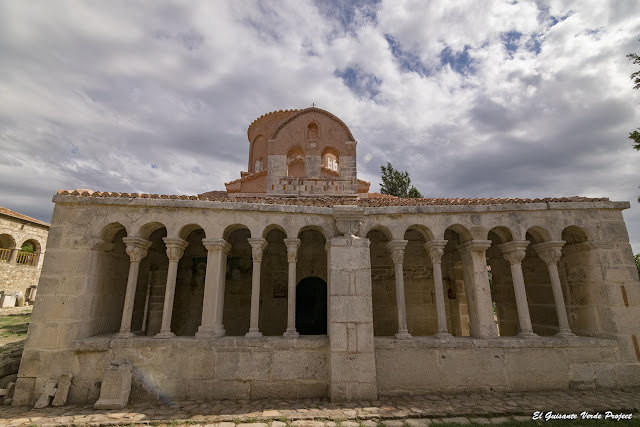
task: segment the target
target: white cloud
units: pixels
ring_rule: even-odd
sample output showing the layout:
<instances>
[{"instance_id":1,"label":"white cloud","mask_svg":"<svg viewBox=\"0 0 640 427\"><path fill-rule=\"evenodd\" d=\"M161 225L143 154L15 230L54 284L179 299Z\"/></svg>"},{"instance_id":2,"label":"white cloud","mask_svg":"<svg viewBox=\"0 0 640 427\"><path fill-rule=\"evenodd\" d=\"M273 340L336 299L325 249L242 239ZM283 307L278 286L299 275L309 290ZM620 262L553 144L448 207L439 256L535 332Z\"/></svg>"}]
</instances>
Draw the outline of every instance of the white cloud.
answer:
<instances>
[{"instance_id":1,"label":"white cloud","mask_svg":"<svg viewBox=\"0 0 640 427\"><path fill-rule=\"evenodd\" d=\"M415 184L425 195L451 197L521 196L526 197L585 195L632 201L632 209L625 212L635 252L640 252L640 221L638 156L625 136L640 125L640 93L633 91L629 75L635 69L624 55L638 49L640 6L632 2L568 1L423 2L418 0L319 2L293 1L283 2L132 3L128 2L0 2L0 144L0 196L7 207L49 221L52 195L58 188L191 194L223 187L224 182L238 177L247 160L246 128L257 116L276 109L304 108L313 102L339 116L349 125L358 141L360 178L372 181L376 190L380 165L390 160L397 168L409 170Z\"/></svg>"}]
</instances>

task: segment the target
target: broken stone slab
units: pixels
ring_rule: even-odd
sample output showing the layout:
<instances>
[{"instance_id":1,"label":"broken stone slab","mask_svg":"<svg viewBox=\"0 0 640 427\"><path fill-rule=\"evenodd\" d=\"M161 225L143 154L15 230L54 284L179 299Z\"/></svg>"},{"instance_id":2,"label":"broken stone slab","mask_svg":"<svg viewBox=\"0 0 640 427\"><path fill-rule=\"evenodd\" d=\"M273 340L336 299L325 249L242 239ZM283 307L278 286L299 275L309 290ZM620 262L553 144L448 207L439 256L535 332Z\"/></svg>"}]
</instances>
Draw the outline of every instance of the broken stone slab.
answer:
<instances>
[{"instance_id":1,"label":"broken stone slab","mask_svg":"<svg viewBox=\"0 0 640 427\"><path fill-rule=\"evenodd\" d=\"M69 390L73 376L72 374L63 374L60 378L58 385L57 390L53 399L52 404L54 406L62 406L66 403Z\"/></svg>"},{"instance_id":2,"label":"broken stone slab","mask_svg":"<svg viewBox=\"0 0 640 427\"><path fill-rule=\"evenodd\" d=\"M125 361L114 361L105 369L101 385L100 396L94 407L96 409L121 409L125 407L128 401L131 388L132 373L130 364Z\"/></svg>"},{"instance_id":3,"label":"broken stone slab","mask_svg":"<svg viewBox=\"0 0 640 427\"><path fill-rule=\"evenodd\" d=\"M49 406L51 399L55 394L57 389L55 382L50 382L46 384L46 385L42 393L36 403L33 409L40 409Z\"/></svg>"}]
</instances>

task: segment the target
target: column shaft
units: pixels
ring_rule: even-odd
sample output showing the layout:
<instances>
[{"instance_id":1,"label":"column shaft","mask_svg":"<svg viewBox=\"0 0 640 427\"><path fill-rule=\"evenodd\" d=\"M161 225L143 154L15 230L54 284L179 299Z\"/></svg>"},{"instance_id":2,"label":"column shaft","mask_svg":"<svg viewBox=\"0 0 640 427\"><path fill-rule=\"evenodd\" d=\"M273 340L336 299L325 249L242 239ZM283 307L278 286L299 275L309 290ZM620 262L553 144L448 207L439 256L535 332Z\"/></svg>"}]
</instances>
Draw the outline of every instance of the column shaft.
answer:
<instances>
[{"instance_id":1,"label":"column shaft","mask_svg":"<svg viewBox=\"0 0 640 427\"><path fill-rule=\"evenodd\" d=\"M573 336L569 325L568 318L564 301L562 289L557 267L557 263L551 263L547 265L549 273L556 307L559 325L559 335Z\"/></svg>"},{"instance_id":2,"label":"column shaft","mask_svg":"<svg viewBox=\"0 0 640 427\"><path fill-rule=\"evenodd\" d=\"M557 263L562 255L561 249L565 243L564 241L549 241L534 245L533 247L536 251L541 259L547 264L549 274L556 307L559 326L558 336L569 337L574 336L570 328L560 280L557 267Z\"/></svg>"},{"instance_id":3,"label":"column shaft","mask_svg":"<svg viewBox=\"0 0 640 427\"><path fill-rule=\"evenodd\" d=\"M171 238L165 237L163 239L166 245L169 261L164 299L162 320L160 332L154 337L159 338L170 338L176 336L171 330L171 324L177 274L178 264L188 243L180 238Z\"/></svg>"},{"instance_id":4,"label":"column shaft","mask_svg":"<svg viewBox=\"0 0 640 427\"><path fill-rule=\"evenodd\" d=\"M285 243L287 247L288 265L288 294L287 292L288 304L287 331L284 334L285 337L294 338L300 337L297 331L295 326L296 304L296 288L297 282L296 278L297 258L297 252L300 245L300 239L285 239Z\"/></svg>"},{"instance_id":5,"label":"column shaft","mask_svg":"<svg viewBox=\"0 0 640 427\"><path fill-rule=\"evenodd\" d=\"M244 336L247 338L259 338L263 336L259 329L259 316L260 294L260 286L261 262L264 249L267 243L265 239L261 238L250 238L248 240L252 247L253 264L252 281L251 307L250 320L250 327L248 333Z\"/></svg>"},{"instance_id":6,"label":"column shaft","mask_svg":"<svg viewBox=\"0 0 640 427\"><path fill-rule=\"evenodd\" d=\"M403 262L404 256L404 249L409 241L405 240L393 240L387 244L388 251L390 250L394 264L396 287L396 291L398 318L398 331L395 336L396 339L408 339L412 336L408 333L406 309L406 304L404 286Z\"/></svg>"},{"instance_id":7,"label":"column shaft","mask_svg":"<svg viewBox=\"0 0 640 427\"><path fill-rule=\"evenodd\" d=\"M120 338L125 338L133 336L131 329L132 316L135 299L135 295L139 271L140 262L147 254L147 249L151 246L151 242L140 238L132 237L124 237L123 241L126 245L126 251L130 257L130 264L122 316L121 323L121 327L119 332L116 336Z\"/></svg>"},{"instance_id":8,"label":"column shaft","mask_svg":"<svg viewBox=\"0 0 640 427\"><path fill-rule=\"evenodd\" d=\"M447 325L444 294L443 285L441 263L441 258L444 252L444 248L447 242L446 240L431 240L424 245L424 246L428 253L432 266L433 270L434 288L436 301L437 325L437 332L435 336L439 338L445 338L451 336L448 330Z\"/></svg>"},{"instance_id":9,"label":"column shaft","mask_svg":"<svg viewBox=\"0 0 640 427\"><path fill-rule=\"evenodd\" d=\"M533 333L527 297L521 262L526 255L525 250L529 243L528 241L511 241L498 245L501 250L505 259L510 263L510 266L519 321L520 332L518 336L526 338L538 337Z\"/></svg>"}]
</instances>

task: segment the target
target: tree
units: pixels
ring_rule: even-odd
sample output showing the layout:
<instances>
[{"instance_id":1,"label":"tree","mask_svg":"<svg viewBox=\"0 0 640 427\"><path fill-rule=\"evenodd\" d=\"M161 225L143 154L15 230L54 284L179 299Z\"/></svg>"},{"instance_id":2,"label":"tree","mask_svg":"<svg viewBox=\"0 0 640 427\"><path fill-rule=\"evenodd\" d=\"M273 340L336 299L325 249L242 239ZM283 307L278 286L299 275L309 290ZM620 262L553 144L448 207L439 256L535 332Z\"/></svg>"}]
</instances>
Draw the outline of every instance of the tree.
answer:
<instances>
[{"instance_id":1,"label":"tree","mask_svg":"<svg viewBox=\"0 0 640 427\"><path fill-rule=\"evenodd\" d=\"M634 254L635 263L638 270L639 277L640 279L640 253L635 255Z\"/></svg>"},{"instance_id":2,"label":"tree","mask_svg":"<svg viewBox=\"0 0 640 427\"><path fill-rule=\"evenodd\" d=\"M640 151L640 127L638 129L630 133L629 137L635 144L633 148ZM634 85L633 89L640 90L640 71L635 71L637 72L632 73L630 77L633 81ZM640 65L640 58L637 54L633 53L634 54L628 54L627 57L632 60L634 65Z\"/></svg>"},{"instance_id":3,"label":"tree","mask_svg":"<svg viewBox=\"0 0 640 427\"><path fill-rule=\"evenodd\" d=\"M386 167L381 165L382 176L381 193L403 198L419 198L423 196L420 193L411 183L408 172L401 172L394 169L391 163L388 162Z\"/></svg>"},{"instance_id":4,"label":"tree","mask_svg":"<svg viewBox=\"0 0 640 427\"><path fill-rule=\"evenodd\" d=\"M34 248L32 243L28 242L25 242L22 246L20 250L22 252L32 253L34 252Z\"/></svg>"}]
</instances>

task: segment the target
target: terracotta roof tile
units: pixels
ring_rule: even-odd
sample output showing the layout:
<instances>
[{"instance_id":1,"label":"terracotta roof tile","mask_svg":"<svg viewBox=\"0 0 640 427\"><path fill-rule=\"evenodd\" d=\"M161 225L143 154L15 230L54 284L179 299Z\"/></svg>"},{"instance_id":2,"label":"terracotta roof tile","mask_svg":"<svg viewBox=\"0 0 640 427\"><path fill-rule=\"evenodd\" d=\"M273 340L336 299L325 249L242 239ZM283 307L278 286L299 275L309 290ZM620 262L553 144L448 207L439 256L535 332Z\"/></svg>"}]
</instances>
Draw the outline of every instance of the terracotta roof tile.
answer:
<instances>
[{"instance_id":1,"label":"terracotta roof tile","mask_svg":"<svg viewBox=\"0 0 640 427\"><path fill-rule=\"evenodd\" d=\"M0 207L0 215L4 215L16 218L34 223L48 227L50 226L50 224L16 212L3 207Z\"/></svg>"},{"instance_id":2,"label":"terracotta roof tile","mask_svg":"<svg viewBox=\"0 0 640 427\"><path fill-rule=\"evenodd\" d=\"M224 202L274 204L330 207L336 205L357 205L365 207L401 206L482 205L505 204L560 202L590 202L609 201L609 198L591 198L575 196L571 197L525 199L521 198L400 198L374 193L369 193L369 198L315 197L236 197L230 196L224 191L214 191L203 193L197 196L117 193L111 192L73 191L59 190L57 194L66 195L101 197L172 199L217 201Z\"/></svg>"}]
</instances>

